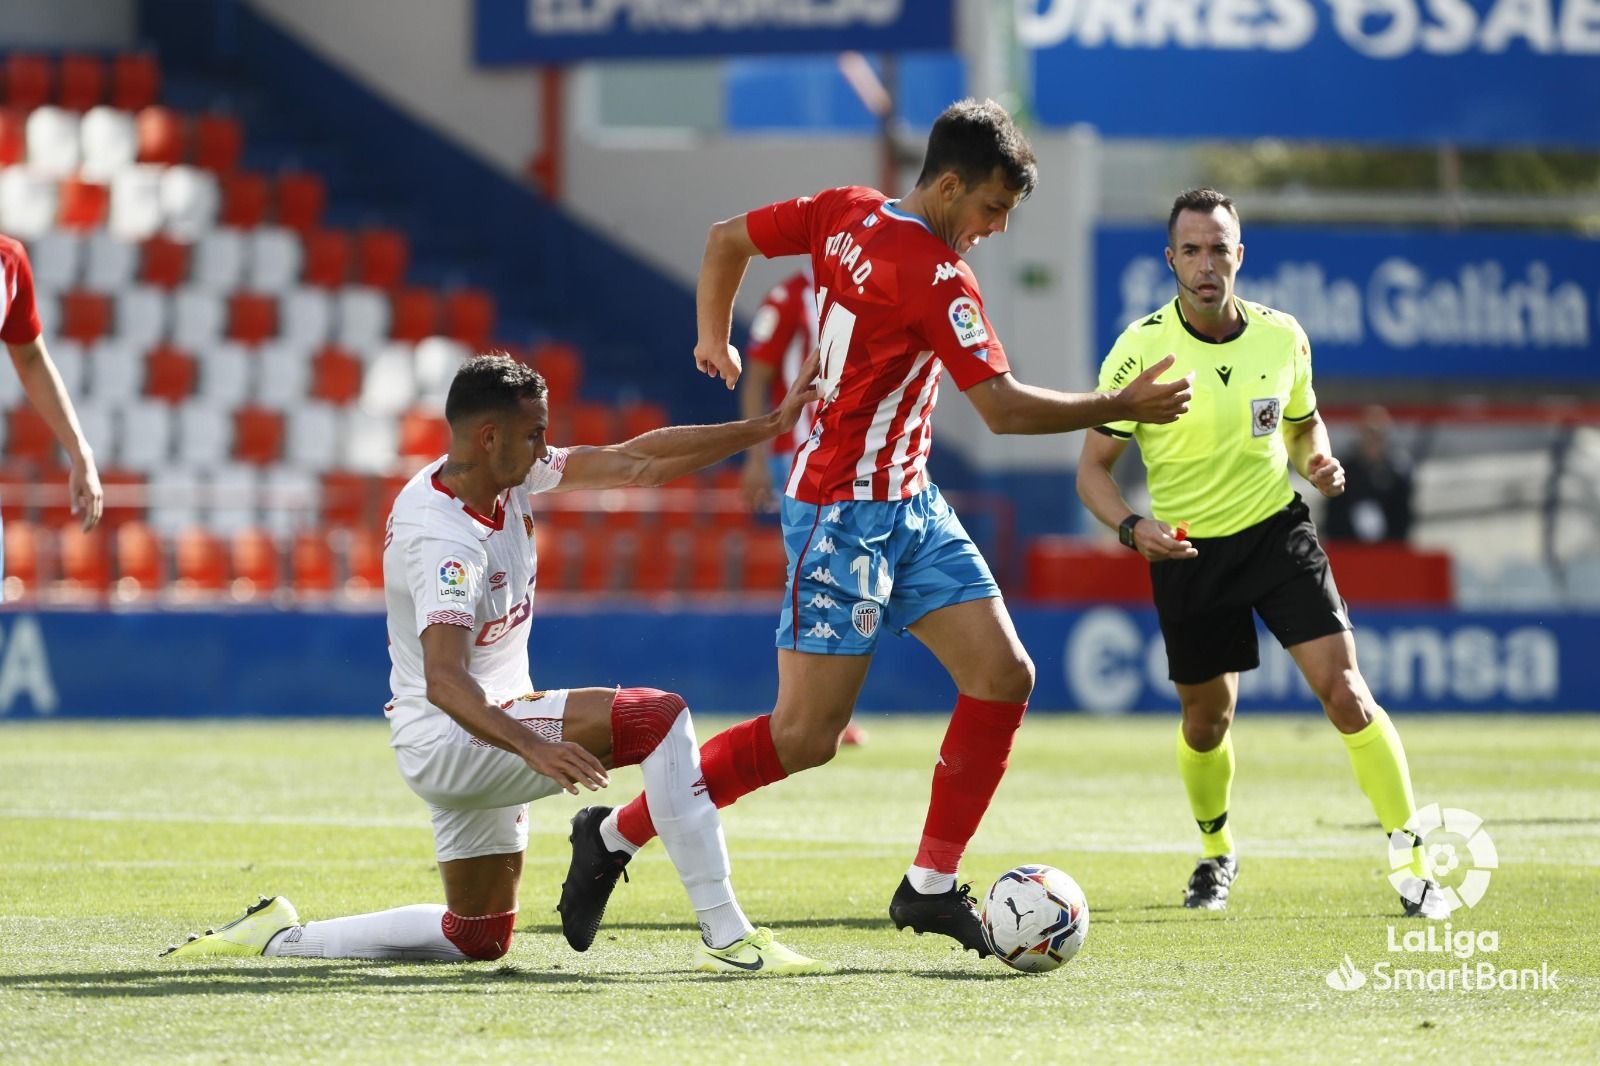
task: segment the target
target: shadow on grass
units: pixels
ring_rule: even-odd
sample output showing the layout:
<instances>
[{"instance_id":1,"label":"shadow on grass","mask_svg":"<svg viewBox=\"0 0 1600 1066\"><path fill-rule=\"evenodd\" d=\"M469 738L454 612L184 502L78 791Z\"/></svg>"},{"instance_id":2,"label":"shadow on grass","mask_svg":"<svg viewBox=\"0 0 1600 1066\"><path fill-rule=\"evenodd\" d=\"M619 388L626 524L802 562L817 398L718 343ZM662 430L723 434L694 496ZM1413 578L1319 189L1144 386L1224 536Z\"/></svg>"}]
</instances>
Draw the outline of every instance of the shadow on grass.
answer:
<instances>
[{"instance_id":1,"label":"shadow on grass","mask_svg":"<svg viewBox=\"0 0 1600 1066\"><path fill-rule=\"evenodd\" d=\"M893 927L887 916L879 917L828 917L788 918L766 922L757 915L751 919L756 924L767 924L776 930L783 931L798 929L824 929L828 928L893 931ZM688 918L681 920L627 921L605 922L600 929L600 936L605 937L607 933L645 931L683 931L693 935L695 931L694 920ZM559 920L542 920L536 921L524 921L516 927L517 933L562 935Z\"/></svg>"}]
</instances>

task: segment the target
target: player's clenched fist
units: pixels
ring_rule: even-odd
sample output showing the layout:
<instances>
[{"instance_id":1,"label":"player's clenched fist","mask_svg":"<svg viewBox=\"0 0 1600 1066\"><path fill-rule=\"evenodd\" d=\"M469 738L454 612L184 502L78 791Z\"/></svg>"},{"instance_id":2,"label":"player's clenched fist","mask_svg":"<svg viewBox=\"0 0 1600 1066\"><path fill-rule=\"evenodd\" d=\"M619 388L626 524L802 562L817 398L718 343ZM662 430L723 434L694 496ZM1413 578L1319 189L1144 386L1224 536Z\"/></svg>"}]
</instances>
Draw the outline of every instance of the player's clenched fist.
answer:
<instances>
[{"instance_id":1,"label":"player's clenched fist","mask_svg":"<svg viewBox=\"0 0 1600 1066\"><path fill-rule=\"evenodd\" d=\"M1176 358L1170 354L1147 369L1116 394L1128 412L1125 419L1146 423L1163 424L1172 422L1187 411L1193 396L1191 374L1164 384L1156 379L1174 364Z\"/></svg>"},{"instance_id":2,"label":"player's clenched fist","mask_svg":"<svg viewBox=\"0 0 1600 1066\"><path fill-rule=\"evenodd\" d=\"M1342 494L1346 484L1345 473L1341 464L1337 459L1317 452L1313 454L1307 464L1306 479L1326 497L1333 497Z\"/></svg>"},{"instance_id":3,"label":"player's clenched fist","mask_svg":"<svg viewBox=\"0 0 1600 1066\"><path fill-rule=\"evenodd\" d=\"M697 368L709 376L722 378L729 390L734 388L742 371L742 361L738 351L731 343L713 344L702 342L696 345L694 352Z\"/></svg>"},{"instance_id":4,"label":"player's clenched fist","mask_svg":"<svg viewBox=\"0 0 1600 1066\"><path fill-rule=\"evenodd\" d=\"M535 739L522 754L525 761L533 770L555 781L568 792L575 795L580 794L577 785L581 783L591 791L606 787L609 782L605 768L595 756L578 744L564 741L550 742Z\"/></svg>"}]
</instances>

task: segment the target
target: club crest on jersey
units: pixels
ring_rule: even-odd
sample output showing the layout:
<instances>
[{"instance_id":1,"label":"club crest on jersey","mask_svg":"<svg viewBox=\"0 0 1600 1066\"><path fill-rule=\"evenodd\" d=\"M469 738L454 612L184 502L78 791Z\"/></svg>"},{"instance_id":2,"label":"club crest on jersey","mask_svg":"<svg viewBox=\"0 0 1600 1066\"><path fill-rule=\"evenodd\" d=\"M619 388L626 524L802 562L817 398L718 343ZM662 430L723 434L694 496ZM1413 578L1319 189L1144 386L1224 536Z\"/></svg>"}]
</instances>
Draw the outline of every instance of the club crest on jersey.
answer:
<instances>
[{"instance_id":1,"label":"club crest on jersey","mask_svg":"<svg viewBox=\"0 0 1600 1066\"><path fill-rule=\"evenodd\" d=\"M524 529L527 537L531 539L535 536L535 527L533 521L529 515L524 514L522 518Z\"/></svg>"},{"instance_id":2,"label":"club crest on jersey","mask_svg":"<svg viewBox=\"0 0 1600 1066\"><path fill-rule=\"evenodd\" d=\"M468 597L466 582L467 573L465 565L460 561L452 557L448 557L440 562L438 569L438 578L437 593L439 601L454 602L465 602Z\"/></svg>"},{"instance_id":3,"label":"club crest on jersey","mask_svg":"<svg viewBox=\"0 0 1600 1066\"><path fill-rule=\"evenodd\" d=\"M953 300L948 309L949 318L958 343L964 347L970 347L981 344L988 344L989 338L981 311L975 300L969 296L963 295Z\"/></svg>"},{"instance_id":4,"label":"club crest on jersey","mask_svg":"<svg viewBox=\"0 0 1600 1066\"><path fill-rule=\"evenodd\" d=\"M1268 436L1278 430L1280 419L1280 402L1277 397L1251 400L1252 414L1252 437Z\"/></svg>"},{"instance_id":5,"label":"club crest on jersey","mask_svg":"<svg viewBox=\"0 0 1600 1066\"><path fill-rule=\"evenodd\" d=\"M871 601L859 601L853 606L851 616L852 625L861 636L870 638L876 631L880 622L881 608L878 603Z\"/></svg>"}]
</instances>

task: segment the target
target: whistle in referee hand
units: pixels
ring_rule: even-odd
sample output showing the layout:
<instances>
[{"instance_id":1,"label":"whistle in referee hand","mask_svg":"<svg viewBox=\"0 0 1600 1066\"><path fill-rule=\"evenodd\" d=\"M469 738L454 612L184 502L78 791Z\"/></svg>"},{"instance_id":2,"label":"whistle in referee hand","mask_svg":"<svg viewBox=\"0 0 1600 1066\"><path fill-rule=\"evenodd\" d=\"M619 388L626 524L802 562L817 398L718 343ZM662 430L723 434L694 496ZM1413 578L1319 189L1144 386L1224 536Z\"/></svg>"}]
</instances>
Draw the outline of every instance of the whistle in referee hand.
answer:
<instances>
[{"instance_id":1,"label":"whistle in referee hand","mask_svg":"<svg viewBox=\"0 0 1600 1066\"><path fill-rule=\"evenodd\" d=\"M1187 540L1188 536L1188 525L1186 521L1181 521L1176 524L1172 535L1174 539L1181 542Z\"/></svg>"}]
</instances>

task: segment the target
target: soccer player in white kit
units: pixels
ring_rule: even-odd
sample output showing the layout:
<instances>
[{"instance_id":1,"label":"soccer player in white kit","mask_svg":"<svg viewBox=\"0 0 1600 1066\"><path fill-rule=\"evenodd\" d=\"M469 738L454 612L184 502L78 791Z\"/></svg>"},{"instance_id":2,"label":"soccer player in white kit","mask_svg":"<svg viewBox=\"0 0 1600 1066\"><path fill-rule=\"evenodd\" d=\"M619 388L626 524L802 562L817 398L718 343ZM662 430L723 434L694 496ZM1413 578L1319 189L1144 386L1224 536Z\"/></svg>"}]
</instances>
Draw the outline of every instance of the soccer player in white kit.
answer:
<instances>
[{"instance_id":1,"label":"soccer player in white kit","mask_svg":"<svg viewBox=\"0 0 1600 1066\"><path fill-rule=\"evenodd\" d=\"M702 782L697 742L684 698L661 690L593 688L535 691L527 651L537 561L530 497L538 493L660 484L738 453L791 428L815 392L807 385L793 389L779 408L762 417L719 425L664 428L609 447L552 448L544 442L549 409L541 377L506 356L470 359L454 377L445 408L452 433L451 451L416 474L397 496L385 532L384 570L393 699L386 705L398 767L406 782L430 807L446 901L302 924L287 898L264 898L236 921L166 952L175 957L250 954L425 960L499 959L510 949L527 837L527 803L552 794L605 787L608 767L640 764L657 829L688 893L703 935L696 968L712 972L817 973L830 968L776 943L769 930L752 928L735 899L719 816ZM808 384L816 374L814 359L799 380Z\"/></svg>"}]
</instances>

